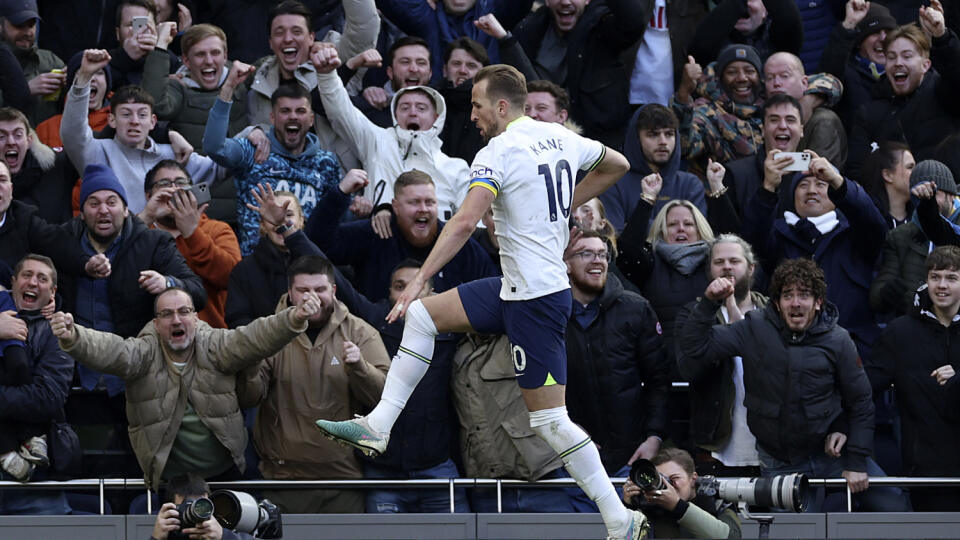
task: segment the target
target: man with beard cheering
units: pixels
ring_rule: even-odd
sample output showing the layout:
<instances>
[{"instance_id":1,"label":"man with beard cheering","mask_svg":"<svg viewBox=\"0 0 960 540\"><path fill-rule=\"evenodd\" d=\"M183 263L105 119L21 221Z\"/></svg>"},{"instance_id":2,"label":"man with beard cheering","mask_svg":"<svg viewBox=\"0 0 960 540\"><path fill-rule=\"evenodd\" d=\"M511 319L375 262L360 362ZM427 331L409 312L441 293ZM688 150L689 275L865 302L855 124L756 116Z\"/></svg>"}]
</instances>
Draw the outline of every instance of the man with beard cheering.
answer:
<instances>
[{"instance_id":1,"label":"man with beard cheering","mask_svg":"<svg viewBox=\"0 0 960 540\"><path fill-rule=\"evenodd\" d=\"M254 72L254 67L235 61L208 118L203 139L203 151L221 165L231 170L236 185L239 238L242 255L250 255L259 239L259 214L246 205L256 203L250 192L257 184L268 184L276 191L290 191L297 196L305 218L309 217L317 202L329 188L339 184L339 164L334 154L321 148L315 134L309 132L315 123L309 91L298 85L281 85L273 92L271 118L273 126L266 131L270 144L270 154L263 163L257 163L254 158L256 147L242 136L227 138L234 89Z\"/></svg>"},{"instance_id":2,"label":"man with beard cheering","mask_svg":"<svg viewBox=\"0 0 960 540\"><path fill-rule=\"evenodd\" d=\"M238 379L238 393L245 407L260 405L254 429L254 443L261 458L260 469L266 479L305 480L317 478L349 480L363 478L363 469L355 452L326 439L302 435L312 431L314 418L320 415L345 420L369 411L379 400L390 361L378 331L348 310L336 297L334 266L322 256L310 255L295 260L287 271L289 290L277 303L276 313L283 313L291 305L299 304L306 295L313 294L320 300L321 308L309 318L307 330L278 352ZM359 490L311 490L278 490L264 494L285 513L364 513L364 492Z\"/></svg>"},{"instance_id":3,"label":"man with beard cheering","mask_svg":"<svg viewBox=\"0 0 960 540\"><path fill-rule=\"evenodd\" d=\"M739 467L756 467L760 465L756 449L756 439L747 426L744 398L743 358L738 355L718 365L699 362L683 354L682 349L676 354L680 375L691 384L691 436L695 445L709 452L716 461L710 473L719 476L755 476L755 470L735 469ZM715 324L730 324L744 318L745 313L766 307L768 300L764 295L751 291L756 264L752 247L739 236L724 233L711 243L709 258L709 279L725 278L733 279L734 293L726 297L716 312L714 320ZM697 303L691 302L677 315L677 328L682 328Z\"/></svg>"}]
</instances>

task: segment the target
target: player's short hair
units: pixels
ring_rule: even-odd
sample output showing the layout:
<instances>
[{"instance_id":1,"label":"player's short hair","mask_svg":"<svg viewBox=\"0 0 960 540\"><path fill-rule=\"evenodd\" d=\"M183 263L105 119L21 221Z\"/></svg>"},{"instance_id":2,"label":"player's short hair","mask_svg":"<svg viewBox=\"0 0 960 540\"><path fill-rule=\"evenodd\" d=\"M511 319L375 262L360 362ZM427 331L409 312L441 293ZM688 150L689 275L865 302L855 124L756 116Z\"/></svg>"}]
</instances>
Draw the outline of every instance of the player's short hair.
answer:
<instances>
[{"instance_id":1,"label":"player's short hair","mask_svg":"<svg viewBox=\"0 0 960 540\"><path fill-rule=\"evenodd\" d=\"M293 261L288 268L287 274L288 280L288 287L292 287L295 277L299 275L317 275L321 274L327 276L332 285L335 281L335 273L333 264L323 256L317 255L306 255L298 258Z\"/></svg>"},{"instance_id":2,"label":"player's short hair","mask_svg":"<svg viewBox=\"0 0 960 540\"><path fill-rule=\"evenodd\" d=\"M464 50L475 60L483 66L489 65L490 61L487 51L480 43L466 36L462 36L448 43L444 53L443 61L445 65L449 61L453 51L460 49Z\"/></svg>"},{"instance_id":3,"label":"player's short hair","mask_svg":"<svg viewBox=\"0 0 960 540\"><path fill-rule=\"evenodd\" d=\"M19 260L15 266L13 272L14 277L18 276L26 261L31 260L39 262L49 267L51 271L50 276L53 286L56 287L58 282L58 276L55 264L51 258L43 255L33 253L29 253Z\"/></svg>"},{"instance_id":4,"label":"player's short hair","mask_svg":"<svg viewBox=\"0 0 960 540\"><path fill-rule=\"evenodd\" d=\"M674 447L661 449L651 461L655 465L660 465L669 462L673 462L680 466L689 476L695 474L695 463L691 455L685 450Z\"/></svg>"},{"instance_id":5,"label":"player's short hair","mask_svg":"<svg viewBox=\"0 0 960 540\"><path fill-rule=\"evenodd\" d=\"M938 246L930 253L926 259L926 272L928 273L933 270L949 270L960 271L960 247L952 246Z\"/></svg>"},{"instance_id":6,"label":"player's short hair","mask_svg":"<svg viewBox=\"0 0 960 540\"><path fill-rule=\"evenodd\" d=\"M115 25L118 29L122 23L122 17L123 11L127 6L141 7L147 10L153 17L155 22L157 22L158 10L154 1L155 0L121 0L117 6L115 14Z\"/></svg>"},{"instance_id":7,"label":"player's short hair","mask_svg":"<svg viewBox=\"0 0 960 540\"><path fill-rule=\"evenodd\" d=\"M516 110L523 111L527 93L526 80L523 74L513 67L502 63L483 67L475 76L474 81L475 85L484 81L488 82L486 90L487 98L494 102L504 99Z\"/></svg>"},{"instance_id":8,"label":"player's short hair","mask_svg":"<svg viewBox=\"0 0 960 540\"><path fill-rule=\"evenodd\" d=\"M152 189L158 172L163 169L177 169L186 178L192 181L192 177L183 164L173 159L163 159L155 165L146 173L144 183L144 192L149 194Z\"/></svg>"},{"instance_id":9,"label":"player's short hair","mask_svg":"<svg viewBox=\"0 0 960 540\"><path fill-rule=\"evenodd\" d=\"M894 29L887 32L886 37L883 42L883 48L885 52L895 40L903 38L914 43L920 53L924 57L929 57L931 46L931 41L928 35L914 22L909 24L901 25Z\"/></svg>"},{"instance_id":10,"label":"player's short hair","mask_svg":"<svg viewBox=\"0 0 960 540\"><path fill-rule=\"evenodd\" d=\"M422 185L427 184L435 186L435 184L430 175L422 171L416 170L411 170L403 173L398 176L394 183L394 196L396 197L403 188L414 185Z\"/></svg>"},{"instance_id":11,"label":"player's short hair","mask_svg":"<svg viewBox=\"0 0 960 540\"><path fill-rule=\"evenodd\" d=\"M155 101L151 94L138 85L127 85L116 90L110 99L111 105L111 113L116 114L115 108L120 105L125 104L144 104L149 106L152 112L155 107Z\"/></svg>"},{"instance_id":12,"label":"player's short hair","mask_svg":"<svg viewBox=\"0 0 960 540\"><path fill-rule=\"evenodd\" d=\"M827 285L823 270L812 259L802 257L785 260L778 265L771 278L769 289L769 296L772 301L779 301L782 291L792 286L802 289L809 290L816 300L822 300L826 297Z\"/></svg>"},{"instance_id":13,"label":"player's short hair","mask_svg":"<svg viewBox=\"0 0 960 540\"><path fill-rule=\"evenodd\" d=\"M681 206L687 208L691 212L701 240L711 242L715 239L712 229L707 220L696 206L690 201L682 199L673 199L665 204L657 214L654 219L649 229L647 241L653 243L664 241L667 235L667 215L673 208Z\"/></svg>"},{"instance_id":14,"label":"player's short hair","mask_svg":"<svg viewBox=\"0 0 960 540\"><path fill-rule=\"evenodd\" d=\"M228 49L227 38L224 31L220 27L210 24L203 23L192 26L181 35L181 49L184 55L187 55L192 48L198 43L210 37L218 37L222 41L225 54Z\"/></svg>"},{"instance_id":15,"label":"player's short hair","mask_svg":"<svg viewBox=\"0 0 960 540\"><path fill-rule=\"evenodd\" d=\"M30 132L31 128L30 122L24 113L17 108L8 106L0 108L0 122L20 122L24 127L27 132Z\"/></svg>"},{"instance_id":16,"label":"player's short hair","mask_svg":"<svg viewBox=\"0 0 960 540\"><path fill-rule=\"evenodd\" d=\"M402 47L409 46L420 46L426 49L428 54L428 61L432 66L433 60L429 45L424 39L416 36L405 36L396 40L390 47L387 53L387 61L386 66L392 66L397 50Z\"/></svg>"},{"instance_id":17,"label":"player's short hair","mask_svg":"<svg viewBox=\"0 0 960 540\"><path fill-rule=\"evenodd\" d=\"M676 130L679 124L678 119L671 109L659 104L653 103L641 108L637 115L637 127L638 133L644 131L666 129Z\"/></svg>"},{"instance_id":18,"label":"player's short hair","mask_svg":"<svg viewBox=\"0 0 960 540\"><path fill-rule=\"evenodd\" d=\"M267 30L269 36L272 30L272 24L276 17L283 15L298 15L304 17L306 28L308 32L313 32L312 12L306 5L296 0L285 0L271 9L268 15L267 22Z\"/></svg>"},{"instance_id":19,"label":"player's short hair","mask_svg":"<svg viewBox=\"0 0 960 540\"><path fill-rule=\"evenodd\" d=\"M771 96L764 102L762 114L762 119L765 121L767 113L772 108L787 104L795 108L797 112L798 121L803 122L802 109L801 105L797 99L787 94L775 94Z\"/></svg>"},{"instance_id":20,"label":"player's short hair","mask_svg":"<svg viewBox=\"0 0 960 540\"><path fill-rule=\"evenodd\" d=\"M731 243L739 245L742 250L744 258L748 265L754 265L756 261L755 255L751 245L741 237L735 234L729 233L724 233L717 236L710 244L710 256L712 257L714 248L719 244L726 243Z\"/></svg>"},{"instance_id":21,"label":"player's short hair","mask_svg":"<svg viewBox=\"0 0 960 540\"><path fill-rule=\"evenodd\" d=\"M309 107L311 104L311 97L309 91L299 83L292 84L282 84L271 94L271 106L274 107L281 98L306 99Z\"/></svg>"},{"instance_id":22,"label":"player's short hair","mask_svg":"<svg viewBox=\"0 0 960 540\"><path fill-rule=\"evenodd\" d=\"M527 94L536 92L547 93L551 95L555 101L557 110L569 110L570 106L570 102L569 93L562 87L551 81L542 79L540 80L527 81Z\"/></svg>"}]
</instances>

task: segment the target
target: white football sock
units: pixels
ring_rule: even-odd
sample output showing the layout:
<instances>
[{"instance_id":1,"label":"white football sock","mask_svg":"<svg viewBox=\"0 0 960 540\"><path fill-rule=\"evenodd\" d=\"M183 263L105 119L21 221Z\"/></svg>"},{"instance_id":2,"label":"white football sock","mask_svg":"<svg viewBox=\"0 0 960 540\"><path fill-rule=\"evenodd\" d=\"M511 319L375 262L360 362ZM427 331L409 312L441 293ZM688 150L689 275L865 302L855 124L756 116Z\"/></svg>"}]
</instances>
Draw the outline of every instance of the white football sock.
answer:
<instances>
[{"instance_id":1,"label":"white football sock","mask_svg":"<svg viewBox=\"0 0 960 540\"><path fill-rule=\"evenodd\" d=\"M530 425L533 431L545 441L559 454L568 472L582 489L597 505L610 536L619 537L624 535L632 519L631 513L621 502L602 464L598 451L589 436L581 428L571 421L565 407L560 407L530 412Z\"/></svg>"},{"instance_id":2,"label":"white football sock","mask_svg":"<svg viewBox=\"0 0 960 540\"><path fill-rule=\"evenodd\" d=\"M397 353L392 360L387 376L380 401L367 417L367 421L372 429L381 433L389 433L404 407L408 399L428 369L434 352L434 342L438 332L429 313L420 300L415 300L409 307L405 316L405 324L401 343Z\"/></svg>"}]
</instances>

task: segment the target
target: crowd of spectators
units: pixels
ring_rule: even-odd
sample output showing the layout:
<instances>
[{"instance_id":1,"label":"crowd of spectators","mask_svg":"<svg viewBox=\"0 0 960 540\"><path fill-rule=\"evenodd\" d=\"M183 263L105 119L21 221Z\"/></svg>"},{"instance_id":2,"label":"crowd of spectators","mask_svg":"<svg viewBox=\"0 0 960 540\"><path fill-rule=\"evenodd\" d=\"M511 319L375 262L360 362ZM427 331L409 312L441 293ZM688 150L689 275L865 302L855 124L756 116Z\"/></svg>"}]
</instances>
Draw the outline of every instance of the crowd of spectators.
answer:
<instances>
[{"instance_id":1,"label":"crowd of spectators","mask_svg":"<svg viewBox=\"0 0 960 540\"><path fill-rule=\"evenodd\" d=\"M486 142L471 113L472 76L489 63L510 63L527 77L527 116L566 127L624 152L631 169L608 191L578 208L561 208L577 229L564 255L574 299L566 336L570 381L566 391L570 417L592 434L609 475L623 476L637 458L653 459L671 481L671 501L647 500L669 517L693 516L695 469L712 474L745 475L795 473L846 478L862 510L960 510L955 491L870 487L870 476L960 476L960 385L954 371L960 339L960 13L952 4L854 0L811 3L779 0L302 0L228 2L152 0L0 1L0 286L0 390L0 479L143 476L152 489L190 473L208 480L501 477L535 479L567 476L557 456L533 435L513 379L511 351L503 336L440 334L427 376L408 400L385 455L373 460L317 437L315 418L349 419L377 404L404 324L383 319L466 196L470 162ZM448 512L447 491L378 489L369 491L279 490L268 494L285 513ZM500 273L497 231L488 213L474 235L422 291L423 296ZM596 511L578 490L508 490L504 507L519 511ZM83 501L58 492L2 490L0 514L82 512ZM740 534L728 508L710 505L692 534ZM490 493L456 491L456 510L491 508ZM70 456L53 440L64 426L80 435ZM685 394L671 392L671 382L691 383ZM831 508L819 492L810 509Z\"/></svg>"}]
</instances>

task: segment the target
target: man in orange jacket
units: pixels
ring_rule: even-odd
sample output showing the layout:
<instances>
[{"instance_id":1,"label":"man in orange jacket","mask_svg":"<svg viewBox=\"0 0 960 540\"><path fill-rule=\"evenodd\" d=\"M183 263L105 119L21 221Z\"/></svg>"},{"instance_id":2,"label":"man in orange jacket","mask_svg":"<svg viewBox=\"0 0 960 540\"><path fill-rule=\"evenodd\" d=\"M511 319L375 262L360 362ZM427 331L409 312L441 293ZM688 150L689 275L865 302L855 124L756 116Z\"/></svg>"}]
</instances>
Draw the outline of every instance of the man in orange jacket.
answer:
<instances>
[{"instance_id":1,"label":"man in orange jacket","mask_svg":"<svg viewBox=\"0 0 960 540\"><path fill-rule=\"evenodd\" d=\"M241 259L241 253L236 235L227 223L207 217L204 212L208 204L198 204L195 196L189 190L193 183L189 174L179 162L172 160L163 160L147 172L144 183L144 190L147 203L144 209L138 216L148 226L166 231L174 236L177 246L192 271L202 279L208 298L206 305L199 313L199 318L215 328L226 328L224 313L230 272Z\"/></svg>"}]
</instances>

